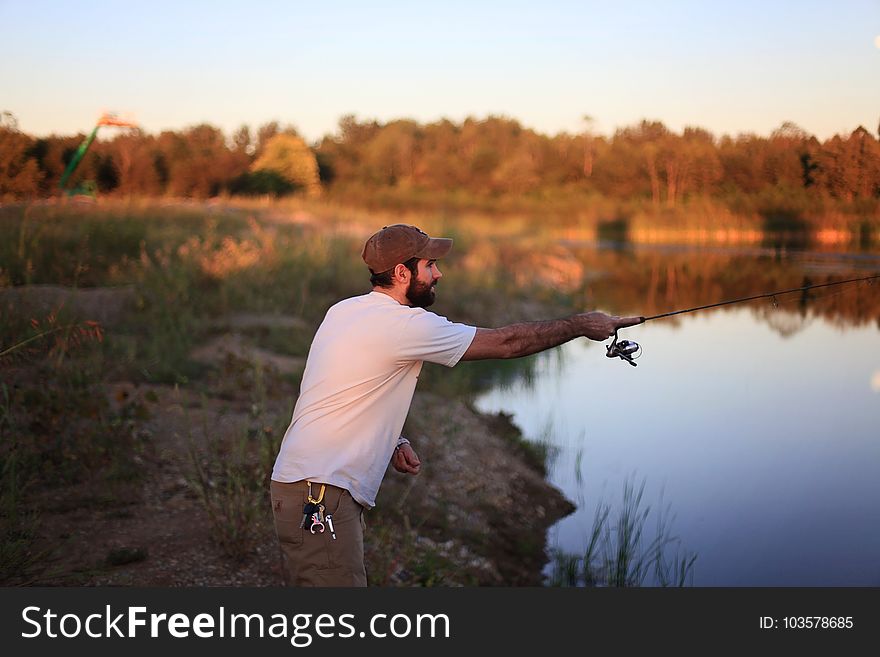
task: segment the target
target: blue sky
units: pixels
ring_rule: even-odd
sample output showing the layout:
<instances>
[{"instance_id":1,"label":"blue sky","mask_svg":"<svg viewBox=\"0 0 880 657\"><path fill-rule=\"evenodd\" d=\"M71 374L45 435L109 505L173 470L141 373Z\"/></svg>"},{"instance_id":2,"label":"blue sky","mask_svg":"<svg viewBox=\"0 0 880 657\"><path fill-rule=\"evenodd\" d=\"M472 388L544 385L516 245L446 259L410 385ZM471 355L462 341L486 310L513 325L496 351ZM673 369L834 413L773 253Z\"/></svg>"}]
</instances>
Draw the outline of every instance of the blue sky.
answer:
<instances>
[{"instance_id":1,"label":"blue sky","mask_svg":"<svg viewBox=\"0 0 880 657\"><path fill-rule=\"evenodd\" d=\"M745 132L767 134L788 119L821 138L850 131L861 124L876 133L880 111L880 0L695 2L688 0L597 2L539 1L473 2L318 2L94 1L0 0L0 110L12 111L24 131L38 135L87 131L104 109L130 114L150 133L209 121L229 132L243 123L253 126L272 120L292 124L311 141L335 130L339 117L350 112L362 119L412 118L423 122L502 113L547 134L582 130L584 114L594 117L593 129L604 134L646 118L662 121L675 130L696 124L718 135Z\"/></svg>"}]
</instances>

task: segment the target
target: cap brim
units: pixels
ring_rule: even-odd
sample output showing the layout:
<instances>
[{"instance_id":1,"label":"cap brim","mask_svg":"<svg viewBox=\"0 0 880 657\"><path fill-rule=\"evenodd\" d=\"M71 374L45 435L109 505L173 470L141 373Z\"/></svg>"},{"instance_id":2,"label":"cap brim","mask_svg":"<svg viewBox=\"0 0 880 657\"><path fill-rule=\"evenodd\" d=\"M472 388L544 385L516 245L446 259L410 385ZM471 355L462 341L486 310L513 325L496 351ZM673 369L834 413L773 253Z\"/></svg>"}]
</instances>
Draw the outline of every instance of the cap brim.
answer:
<instances>
[{"instance_id":1,"label":"cap brim","mask_svg":"<svg viewBox=\"0 0 880 657\"><path fill-rule=\"evenodd\" d=\"M445 257L451 250L454 241L450 238L429 238L428 243L413 257L417 257L431 260Z\"/></svg>"}]
</instances>

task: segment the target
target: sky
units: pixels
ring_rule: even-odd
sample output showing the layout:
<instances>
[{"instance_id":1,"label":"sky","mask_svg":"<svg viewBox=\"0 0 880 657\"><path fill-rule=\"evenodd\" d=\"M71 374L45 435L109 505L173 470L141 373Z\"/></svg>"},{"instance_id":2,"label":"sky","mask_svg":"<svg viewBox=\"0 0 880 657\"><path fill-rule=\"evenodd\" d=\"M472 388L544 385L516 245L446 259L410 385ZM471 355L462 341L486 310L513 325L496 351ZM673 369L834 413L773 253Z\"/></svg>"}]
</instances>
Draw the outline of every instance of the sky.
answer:
<instances>
[{"instance_id":1,"label":"sky","mask_svg":"<svg viewBox=\"0 0 880 657\"><path fill-rule=\"evenodd\" d=\"M244 123L254 127L272 120L293 126L311 142L336 131L340 116L353 113L359 120L409 118L422 122L503 114L545 134L583 131L587 115L593 132L606 135L644 119L659 120L675 131L698 125L718 135L750 132L765 135L789 120L822 139L863 126L875 134L880 120L880 0L740 0L725 2L680 0L611 2L544 0L492 2L475 0L346 2L157 0L97 1L0 0L0 110L13 113L22 131L35 135L87 133L104 110L131 117L149 133L208 122L230 133Z\"/></svg>"}]
</instances>

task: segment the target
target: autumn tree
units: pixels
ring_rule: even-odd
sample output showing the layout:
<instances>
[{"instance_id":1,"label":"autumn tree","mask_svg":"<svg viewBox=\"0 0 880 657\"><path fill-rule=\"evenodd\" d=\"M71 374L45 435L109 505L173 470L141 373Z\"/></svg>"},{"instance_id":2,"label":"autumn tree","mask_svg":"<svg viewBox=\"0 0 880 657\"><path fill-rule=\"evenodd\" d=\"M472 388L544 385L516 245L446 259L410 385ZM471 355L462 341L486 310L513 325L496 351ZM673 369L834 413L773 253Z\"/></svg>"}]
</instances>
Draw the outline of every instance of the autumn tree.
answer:
<instances>
[{"instance_id":1,"label":"autumn tree","mask_svg":"<svg viewBox=\"0 0 880 657\"><path fill-rule=\"evenodd\" d=\"M810 136L801 128L795 124L788 121L772 132L767 144L767 151L764 163L764 174L769 183L777 186L791 188L800 188L804 186L804 168L809 156L809 148Z\"/></svg>"},{"instance_id":2,"label":"autumn tree","mask_svg":"<svg viewBox=\"0 0 880 657\"><path fill-rule=\"evenodd\" d=\"M162 176L161 167L167 167L167 182L166 193L175 196L203 198L219 194L229 183L229 181L244 171L235 166L235 159L228 149L222 132L216 127L206 124L201 124L187 129L180 133L166 131L160 134L157 141L159 156L156 165L160 180Z\"/></svg>"},{"instance_id":3,"label":"autumn tree","mask_svg":"<svg viewBox=\"0 0 880 657\"><path fill-rule=\"evenodd\" d=\"M819 176L823 186L832 196L850 202L854 200L880 196L880 144L864 127L859 127L845 139L837 135L824 144L819 154Z\"/></svg>"},{"instance_id":4,"label":"autumn tree","mask_svg":"<svg viewBox=\"0 0 880 657\"><path fill-rule=\"evenodd\" d=\"M354 115L345 115L338 121L338 134L324 137L317 149L316 157L320 159L324 168L331 171L334 181L341 183L363 183L363 170L361 165L365 156L367 144L380 132L380 126L376 121L359 123Z\"/></svg>"},{"instance_id":5,"label":"autumn tree","mask_svg":"<svg viewBox=\"0 0 880 657\"><path fill-rule=\"evenodd\" d=\"M582 170L585 178L591 178L593 169L594 149L593 145L594 135L594 120L592 116L586 114L581 118L584 125L584 129L582 137L583 153L583 165Z\"/></svg>"},{"instance_id":6,"label":"autumn tree","mask_svg":"<svg viewBox=\"0 0 880 657\"><path fill-rule=\"evenodd\" d=\"M416 185L430 190L451 191L461 188L467 181L461 166L459 148L460 128L450 121L445 119L424 127L420 134L421 140L419 156L415 161L413 180Z\"/></svg>"},{"instance_id":7,"label":"autumn tree","mask_svg":"<svg viewBox=\"0 0 880 657\"><path fill-rule=\"evenodd\" d=\"M162 173L161 155L156 138L146 134L138 128L116 136L110 144L115 154L114 159L118 174L118 193L125 195L133 195L156 196L161 195L167 182L167 171Z\"/></svg>"},{"instance_id":8,"label":"autumn tree","mask_svg":"<svg viewBox=\"0 0 880 657\"><path fill-rule=\"evenodd\" d=\"M766 161L768 154L767 140L752 134L743 134L736 137L725 136L719 142L717 151L722 171L721 177L724 185L728 191L736 191L748 194L756 193L766 186L773 183L764 175L767 168Z\"/></svg>"},{"instance_id":9,"label":"autumn tree","mask_svg":"<svg viewBox=\"0 0 880 657\"><path fill-rule=\"evenodd\" d=\"M7 196L13 198L24 198L36 196L39 190L39 182L42 176L37 161L30 153L33 140L18 130L17 122L11 113L3 112L0 116L0 198Z\"/></svg>"},{"instance_id":10,"label":"autumn tree","mask_svg":"<svg viewBox=\"0 0 880 657\"><path fill-rule=\"evenodd\" d=\"M661 122L643 121L638 125L620 129L616 131L607 150L601 158L597 158L593 172L593 178L599 190L608 196L616 198L651 198L654 205L659 205L662 199L661 158L664 143L670 132Z\"/></svg>"},{"instance_id":11,"label":"autumn tree","mask_svg":"<svg viewBox=\"0 0 880 657\"><path fill-rule=\"evenodd\" d=\"M692 191L707 194L711 192L721 176L722 170L712 135L706 131L698 128L686 128L681 136L668 133L659 141L659 148L666 185L666 202L669 207L674 207L687 193Z\"/></svg>"},{"instance_id":12,"label":"autumn tree","mask_svg":"<svg viewBox=\"0 0 880 657\"><path fill-rule=\"evenodd\" d=\"M365 181L386 185L411 184L415 173L415 162L420 130L416 123L410 120L399 120L386 124L365 146L361 163L362 176Z\"/></svg>"},{"instance_id":13,"label":"autumn tree","mask_svg":"<svg viewBox=\"0 0 880 657\"><path fill-rule=\"evenodd\" d=\"M278 134L268 140L262 154L250 167L253 172L267 171L275 173L296 187L305 189L308 195L316 195L320 193L320 182L318 172L318 167L315 155L302 139L298 136L289 132Z\"/></svg>"}]
</instances>

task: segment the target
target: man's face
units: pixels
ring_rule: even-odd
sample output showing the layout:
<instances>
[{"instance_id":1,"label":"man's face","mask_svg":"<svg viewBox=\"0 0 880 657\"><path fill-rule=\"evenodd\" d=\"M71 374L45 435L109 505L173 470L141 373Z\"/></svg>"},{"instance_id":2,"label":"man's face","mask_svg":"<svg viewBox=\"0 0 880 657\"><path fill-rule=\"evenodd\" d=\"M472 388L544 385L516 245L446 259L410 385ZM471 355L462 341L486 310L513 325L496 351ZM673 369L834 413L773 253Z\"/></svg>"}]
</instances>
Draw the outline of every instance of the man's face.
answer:
<instances>
[{"instance_id":1,"label":"man's face","mask_svg":"<svg viewBox=\"0 0 880 657\"><path fill-rule=\"evenodd\" d=\"M419 261L416 276L412 276L406 292L406 296L411 306L416 307L426 308L433 304L435 297L435 292L434 288L442 275L437 265L435 260L425 260L423 259Z\"/></svg>"}]
</instances>

